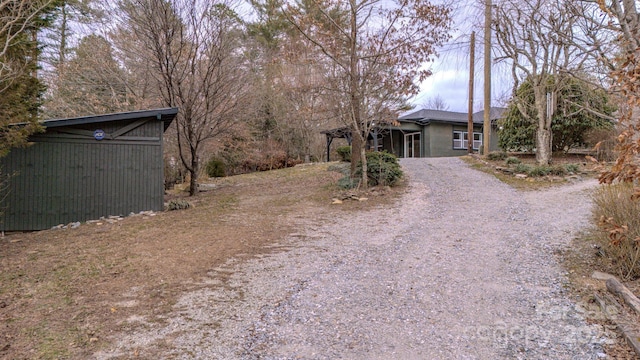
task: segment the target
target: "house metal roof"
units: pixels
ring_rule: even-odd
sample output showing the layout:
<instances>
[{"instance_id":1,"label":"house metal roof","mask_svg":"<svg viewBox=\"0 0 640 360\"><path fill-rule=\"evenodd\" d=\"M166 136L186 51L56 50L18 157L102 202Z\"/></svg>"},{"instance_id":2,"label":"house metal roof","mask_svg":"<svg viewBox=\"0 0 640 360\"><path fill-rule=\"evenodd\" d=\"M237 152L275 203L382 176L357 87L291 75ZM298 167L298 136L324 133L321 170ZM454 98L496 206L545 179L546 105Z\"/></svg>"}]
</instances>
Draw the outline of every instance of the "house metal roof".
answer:
<instances>
[{"instance_id":1,"label":"house metal roof","mask_svg":"<svg viewBox=\"0 0 640 360\"><path fill-rule=\"evenodd\" d=\"M399 122L415 122L421 125L426 125L432 122L463 123L468 123L468 113L457 112L438 110L423 109L404 115L399 118ZM505 109L506 108L492 107L490 113L490 117L492 121L500 118ZM472 114L473 122L476 123L482 123L484 118L484 110Z\"/></svg>"},{"instance_id":2,"label":"house metal roof","mask_svg":"<svg viewBox=\"0 0 640 360\"><path fill-rule=\"evenodd\" d=\"M428 125L429 123L434 122L460 124L467 124L468 120L468 113L454 112L450 111L422 109L402 116L398 118L398 122L410 122L417 123L422 126ZM350 135L350 131L349 127L342 127L333 129L321 131L321 133L333 138L340 138ZM492 107L490 111L490 118L492 122L500 118L506 109L501 107ZM472 114L473 123L482 124L484 120L484 110L482 110Z\"/></svg>"},{"instance_id":3,"label":"house metal roof","mask_svg":"<svg viewBox=\"0 0 640 360\"><path fill-rule=\"evenodd\" d=\"M164 129L166 130L178 113L178 108L163 108L159 109L136 111L115 113L99 115L95 115L71 118L46 120L41 122L41 125L47 128L51 128L84 124L88 124L127 120L147 118L154 118L164 121Z\"/></svg>"}]
</instances>

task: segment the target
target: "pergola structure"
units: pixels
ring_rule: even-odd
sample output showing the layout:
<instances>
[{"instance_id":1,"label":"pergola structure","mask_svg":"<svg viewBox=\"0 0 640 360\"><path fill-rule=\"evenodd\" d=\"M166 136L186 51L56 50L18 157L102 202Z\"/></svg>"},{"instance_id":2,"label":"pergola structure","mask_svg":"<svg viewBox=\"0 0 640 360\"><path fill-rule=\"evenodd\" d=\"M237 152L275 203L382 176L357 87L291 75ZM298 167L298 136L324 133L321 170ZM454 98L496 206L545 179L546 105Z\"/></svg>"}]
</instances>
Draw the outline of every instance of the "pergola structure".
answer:
<instances>
[{"instance_id":1,"label":"pergola structure","mask_svg":"<svg viewBox=\"0 0 640 360\"><path fill-rule=\"evenodd\" d=\"M326 162L330 161L330 147L332 143L335 138L343 138L347 140L349 147L352 143L352 130L348 127L341 127L333 129L321 131L322 134L325 134L327 147L326 148ZM373 140L373 147L374 151L378 151L378 137L379 131L378 127L374 127L368 136L368 140Z\"/></svg>"}]
</instances>

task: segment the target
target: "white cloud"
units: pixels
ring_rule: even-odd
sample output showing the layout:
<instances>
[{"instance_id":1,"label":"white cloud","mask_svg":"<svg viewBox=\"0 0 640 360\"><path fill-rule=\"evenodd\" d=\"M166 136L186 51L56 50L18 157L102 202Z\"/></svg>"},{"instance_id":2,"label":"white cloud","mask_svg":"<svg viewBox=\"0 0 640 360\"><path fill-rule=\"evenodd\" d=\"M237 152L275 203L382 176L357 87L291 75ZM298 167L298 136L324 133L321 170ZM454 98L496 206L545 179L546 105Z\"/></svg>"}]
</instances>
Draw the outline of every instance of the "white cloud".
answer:
<instances>
[{"instance_id":1,"label":"white cloud","mask_svg":"<svg viewBox=\"0 0 640 360\"><path fill-rule=\"evenodd\" d=\"M430 98L440 97L449 106L449 110L463 112L467 111L468 87L468 75L465 76L461 71L453 70L436 71L432 76L426 79L420 86L421 91L412 102L419 107Z\"/></svg>"},{"instance_id":2,"label":"white cloud","mask_svg":"<svg viewBox=\"0 0 640 360\"><path fill-rule=\"evenodd\" d=\"M445 59L439 61L432 67L433 75L421 83L420 88L420 93L410 100L418 108L429 99L438 96L449 106L449 111L466 112L468 108L469 78L468 67L462 67L459 65L453 65ZM509 73L505 69L505 64L494 64L492 67L492 106L503 106L505 94L509 94L513 82ZM474 86L474 112L482 108L484 96L483 92L484 88L483 68L481 63L478 63L482 60L477 58L475 67Z\"/></svg>"},{"instance_id":3,"label":"white cloud","mask_svg":"<svg viewBox=\"0 0 640 360\"><path fill-rule=\"evenodd\" d=\"M455 7L453 12L454 26L453 37L451 41L438 49L439 57L428 65L434 74L421 83L419 94L411 99L411 103L419 107L428 99L438 96L443 99L451 111L466 112L468 108L468 96L470 56L470 35L473 30L483 29L484 20L484 5L482 1L475 0L464 2L447 2ZM504 105L505 94L509 94L513 82L508 64L504 63L494 64L492 66L492 106L499 106ZM481 31L476 31L474 90L474 110L482 109L484 95L483 35Z\"/></svg>"}]
</instances>

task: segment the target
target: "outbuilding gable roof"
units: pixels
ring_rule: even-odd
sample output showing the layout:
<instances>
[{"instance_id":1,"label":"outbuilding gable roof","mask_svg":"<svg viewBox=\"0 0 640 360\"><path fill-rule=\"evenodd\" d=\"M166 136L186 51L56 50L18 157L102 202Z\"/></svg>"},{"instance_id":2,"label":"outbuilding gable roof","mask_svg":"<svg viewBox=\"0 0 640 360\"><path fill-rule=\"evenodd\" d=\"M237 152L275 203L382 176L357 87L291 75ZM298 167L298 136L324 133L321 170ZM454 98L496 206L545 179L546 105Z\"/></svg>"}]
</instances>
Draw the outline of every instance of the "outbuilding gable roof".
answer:
<instances>
[{"instance_id":1,"label":"outbuilding gable roof","mask_svg":"<svg viewBox=\"0 0 640 360\"><path fill-rule=\"evenodd\" d=\"M157 109L116 113L99 115L95 115L61 119L54 119L42 121L41 124L46 128L51 128L67 126L71 126L85 124L91 124L115 121L123 121L135 119L154 118L164 121L164 129L166 130L174 119L178 112L178 108L160 108L162 109Z\"/></svg>"}]
</instances>

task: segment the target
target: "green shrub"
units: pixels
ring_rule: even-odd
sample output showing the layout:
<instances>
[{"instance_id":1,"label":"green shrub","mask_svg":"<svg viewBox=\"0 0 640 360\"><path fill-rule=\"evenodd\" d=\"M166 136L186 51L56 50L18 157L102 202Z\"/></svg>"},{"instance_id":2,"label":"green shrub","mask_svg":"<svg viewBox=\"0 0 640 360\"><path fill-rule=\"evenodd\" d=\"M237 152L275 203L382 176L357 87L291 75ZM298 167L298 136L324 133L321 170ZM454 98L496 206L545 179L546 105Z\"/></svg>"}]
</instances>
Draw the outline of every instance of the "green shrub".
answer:
<instances>
[{"instance_id":1,"label":"green shrub","mask_svg":"<svg viewBox=\"0 0 640 360\"><path fill-rule=\"evenodd\" d=\"M491 152L487 155L487 159L493 161L499 161L504 160L508 157L506 152L498 151L495 152Z\"/></svg>"},{"instance_id":2,"label":"green shrub","mask_svg":"<svg viewBox=\"0 0 640 360\"><path fill-rule=\"evenodd\" d=\"M517 173L525 174L529 174L532 168L532 167L526 164L520 163L521 164L517 164L514 170Z\"/></svg>"},{"instance_id":3,"label":"green shrub","mask_svg":"<svg viewBox=\"0 0 640 360\"><path fill-rule=\"evenodd\" d=\"M544 165L537 165L539 166L534 166L530 168L529 172L526 174L532 177L541 177L550 174L551 170L552 169L548 166Z\"/></svg>"},{"instance_id":4,"label":"green shrub","mask_svg":"<svg viewBox=\"0 0 640 360\"><path fill-rule=\"evenodd\" d=\"M519 158L515 157L507 157L505 161L506 164L509 165L514 165L521 164L521 160Z\"/></svg>"},{"instance_id":5,"label":"green shrub","mask_svg":"<svg viewBox=\"0 0 640 360\"><path fill-rule=\"evenodd\" d=\"M380 152L369 152L366 154L367 162L367 174L369 185L384 185L393 186L402 178L403 174L400 165L396 156L385 151ZM359 164L356 176L360 177L362 174L362 164Z\"/></svg>"},{"instance_id":6,"label":"green shrub","mask_svg":"<svg viewBox=\"0 0 640 360\"><path fill-rule=\"evenodd\" d=\"M562 176L566 175L567 174L567 170L566 167L560 165L556 165L549 168L549 172L551 175Z\"/></svg>"},{"instance_id":7,"label":"green shrub","mask_svg":"<svg viewBox=\"0 0 640 360\"><path fill-rule=\"evenodd\" d=\"M352 149L351 146L341 146L336 149L336 151L340 157L341 161L350 162L351 160L351 153Z\"/></svg>"},{"instance_id":8,"label":"green shrub","mask_svg":"<svg viewBox=\"0 0 640 360\"><path fill-rule=\"evenodd\" d=\"M342 174L346 176L349 176L350 172L350 164L340 163L336 163L338 164L332 164L326 169L329 171L337 172Z\"/></svg>"},{"instance_id":9,"label":"green shrub","mask_svg":"<svg viewBox=\"0 0 640 360\"><path fill-rule=\"evenodd\" d=\"M599 226L593 230L594 237L601 247L605 255L605 260L610 268L625 280L633 280L640 277L640 215L640 200L632 200L633 188L632 184L624 183L619 183L612 185L604 185L593 195L594 203L593 214Z\"/></svg>"},{"instance_id":10,"label":"green shrub","mask_svg":"<svg viewBox=\"0 0 640 360\"><path fill-rule=\"evenodd\" d=\"M356 188L359 184L359 179L351 179L349 175L347 175L340 179L339 179L337 184L339 188L346 190Z\"/></svg>"},{"instance_id":11,"label":"green shrub","mask_svg":"<svg viewBox=\"0 0 640 360\"><path fill-rule=\"evenodd\" d=\"M225 164L221 159L214 157L212 157L206 164L205 169L208 176L212 178L215 177L222 177L226 176L225 169Z\"/></svg>"},{"instance_id":12,"label":"green shrub","mask_svg":"<svg viewBox=\"0 0 640 360\"><path fill-rule=\"evenodd\" d=\"M187 209L191 207L191 204L187 201L183 199L174 199L170 200L167 206L167 211L178 210Z\"/></svg>"},{"instance_id":13,"label":"green shrub","mask_svg":"<svg viewBox=\"0 0 640 360\"><path fill-rule=\"evenodd\" d=\"M567 164L566 163L565 168L568 173L574 173L574 174L579 172L580 166L577 164Z\"/></svg>"}]
</instances>

